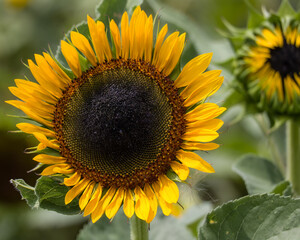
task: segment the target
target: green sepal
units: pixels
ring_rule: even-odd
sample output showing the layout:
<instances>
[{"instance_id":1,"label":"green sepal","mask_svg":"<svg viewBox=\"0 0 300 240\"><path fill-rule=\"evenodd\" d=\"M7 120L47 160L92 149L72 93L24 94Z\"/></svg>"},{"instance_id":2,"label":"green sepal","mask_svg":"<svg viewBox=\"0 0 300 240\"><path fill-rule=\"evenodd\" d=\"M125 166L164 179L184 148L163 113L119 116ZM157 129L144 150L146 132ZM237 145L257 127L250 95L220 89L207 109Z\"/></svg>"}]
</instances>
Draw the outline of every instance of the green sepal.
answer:
<instances>
[{"instance_id":1,"label":"green sepal","mask_svg":"<svg viewBox=\"0 0 300 240\"><path fill-rule=\"evenodd\" d=\"M247 24L247 28L254 28L258 26L264 21L265 21L265 17L251 4L249 0L244 0L244 1L248 8L249 12L248 20Z\"/></svg>"},{"instance_id":2,"label":"green sepal","mask_svg":"<svg viewBox=\"0 0 300 240\"><path fill-rule=\"evenodd\" d=\"M32 209L34 208L38 208L39 204L38 203L38 199L35 193L35 188L29 185L22 179L11 179L10 181L19 192L20 192L21 196Z\"/></svg>"},{"instance_id":3,"label":"green sepal","mask_svg":"<svg viewBox=\"0 0 300 240\"><path fill-rule=\"evenodd\" d=\"M166 174L169 179L176 182L183 182L174 171L170 169L171 170L168 170Z\"/></svg>"},{"instance_id":4,"label":"green sepal","mask_svg":"<svg viewBox=\"0 0 300 240\"><path fill-rule=\"evenodd\" d=\"M271 192L271 193L276 194L278 194L284 196L293 196L293 191L292 186L290 182L285 180L286 181L283 181L279 183L275 186Z\"/></svg>"},{"instance_id":5,"label":"green sepal","mask_svg":"<svg viewBox=\"0 0 300 240\"><path fill-rule=\"evenodd\" d=\"M289 16L294 17L296 14L296 12L291 5L289 1L290 0L282 0L281 4L277 12L277 13L280 17L284 17Z\"/></svg>"}]
</instances>

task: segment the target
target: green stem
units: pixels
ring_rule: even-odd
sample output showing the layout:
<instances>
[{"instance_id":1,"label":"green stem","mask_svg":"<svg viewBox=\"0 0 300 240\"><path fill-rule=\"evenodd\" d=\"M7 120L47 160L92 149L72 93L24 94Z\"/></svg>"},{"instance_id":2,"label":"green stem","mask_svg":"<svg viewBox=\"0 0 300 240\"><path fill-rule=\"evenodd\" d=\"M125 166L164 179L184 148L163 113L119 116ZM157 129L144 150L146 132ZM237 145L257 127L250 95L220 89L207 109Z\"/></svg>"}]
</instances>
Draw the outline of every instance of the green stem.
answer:
<instances>
[{"instance_id":1,"label":"green stem","mask_svg":"<svg viewBox=\"0 0 300 240\"><path fill-rule=\"evenodd\" d=\"M296 122L294 122L291 118L286 124L286 135L287 139L286 143L287 143L286 147L287 157L287 172L286 176L287 178L292 184L295 195L300 195L300 164L299 143L300 145L299 136L299 127Z\"/></svg>"},{"instance_id":2,"label":"green stem","mask_svg":"<svg viewBox=\"0 0 300 240\"><path fill-rule=\"evenodd\" d=\"M135 215L133 215L130 219L131 238L131 240L148 240L148 224L144 221L140 219Z\"/></svg>"}]
</instances>

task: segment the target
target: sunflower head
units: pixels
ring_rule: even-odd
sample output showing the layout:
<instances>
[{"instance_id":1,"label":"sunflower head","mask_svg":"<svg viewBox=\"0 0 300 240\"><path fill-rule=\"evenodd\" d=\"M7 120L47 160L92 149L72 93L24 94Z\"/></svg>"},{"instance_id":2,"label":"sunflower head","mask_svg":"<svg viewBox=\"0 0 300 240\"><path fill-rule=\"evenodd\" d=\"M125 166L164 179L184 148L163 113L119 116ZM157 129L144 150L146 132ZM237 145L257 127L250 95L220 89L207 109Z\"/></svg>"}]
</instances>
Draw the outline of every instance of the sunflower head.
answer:
<instances>
[{"instance_id":1,"label":"sunflower head","mask_svg":"<svg viewBox=\"0 0 300 240\"><path fill-rule=\"evenodd\" d=\"M130 20L126 12L122 16L120 29L112 19L107 30L102 22L87 18L88 35L86 36L77 31L71 31L68 41L61 41L61 51L70 69L64 68L51 54L35 55L35 62L29 60L28 65L36 82L16 78L16 87L11 87L10 91L21 100L12 100L7 102L23 111L34 123L20 123L16 126L23 132L33 135L39 142L35 152L40 153L33 158L43 166L41 176L62 176L64 185L70 188L64 198L66 205L79 197L79 205L85 216L90 215L94 223L104 214L111 220L122 205L125 215L129 218L135 213L137 217L149 223L155 216L159 205L165 215L169 215L177 202L179 195L178 187L170 176L175 174L180 181L186 180L189 174L189 168L194 168L207 173L215 172L212 166L203 160L194 150L211 150L217 148L217 144L210 142L218 137L217 131L224 123L217 118L225 109L213 103L205 102L207 98L216 92L222 84L223 78L218 70L206 71L213 54L203 54L189 61L176 78L171 78L178 63L185 44L185 34L173 33L166 37L168 26L164 26L159 30L155 40L153 34L153 18L137 7Z\"/></svg>"},{"instance_id":2,"label":"sunflower head","mask_svg":"<svg viewBox=\"0 0 300 240\"><path fill-rule=\"evenodd\" d=\"M295 12L287 1L283 1L281 6L276 13L269 13L265 11L263 16L256 13L252 13L247 30L234 30L230 37L236 52L236 57L234 63L237 84L247 98L246 101L255 106L257 111L265 111L272 115L296 115L300 113L300 29L299 14Z\"/></svg>"}]
</instances>

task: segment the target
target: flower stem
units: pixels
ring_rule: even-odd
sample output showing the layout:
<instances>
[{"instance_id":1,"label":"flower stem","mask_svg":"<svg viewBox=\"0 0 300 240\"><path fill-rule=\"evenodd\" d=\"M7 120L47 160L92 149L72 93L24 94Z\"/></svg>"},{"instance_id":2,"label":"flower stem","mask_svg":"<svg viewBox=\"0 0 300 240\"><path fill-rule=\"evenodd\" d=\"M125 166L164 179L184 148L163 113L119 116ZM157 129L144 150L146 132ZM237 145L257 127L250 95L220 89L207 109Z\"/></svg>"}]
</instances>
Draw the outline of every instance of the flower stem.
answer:
<instances>
[{"instance_id":1,"label":"flower stem","mask_svg":"<svg viewBox=\"0 0 300 240\"><path fill-rule=\"evenodd\" d=\"M286 176L287 178L292 184L295 195L296 195L300 196L300 161L299 147L300 142L299 139L299 127L296 122L292 119L286 123L286 134L287 138L286 143L287 143L286 147L287 157L287 172Z\"/></svg>"},{"instance_id":2,"label":"flower stem","mask_svg":"<svg viewBox=\"0 0 300 240\"><path fill-rule=\"evenodd\" d=\"M135 215L133 215L130 219L131 238L131 240L148 240L148 224L144 221L140 219Z\"/></svg>"}]
</instances>

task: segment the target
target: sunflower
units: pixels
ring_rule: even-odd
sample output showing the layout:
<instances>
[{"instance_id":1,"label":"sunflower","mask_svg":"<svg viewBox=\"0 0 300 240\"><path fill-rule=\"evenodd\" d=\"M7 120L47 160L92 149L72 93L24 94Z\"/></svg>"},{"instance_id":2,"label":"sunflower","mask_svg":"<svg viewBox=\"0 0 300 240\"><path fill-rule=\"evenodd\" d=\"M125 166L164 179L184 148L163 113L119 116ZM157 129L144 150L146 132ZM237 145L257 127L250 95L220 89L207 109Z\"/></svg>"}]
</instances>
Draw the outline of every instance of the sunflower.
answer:
<instances>
[{"instance_id":1,"label":"sunflower","mask_svg":"<svg viewBox=\"0 0 300 240\"><path fill-rule=\"evenodd\" d=\"M260 92L261 98L265 98L269 108L281 113L287 113L289 112L298 113L298 110L291 110L293 107L298 105L300 100L300 34L297 26L294 27L290 26L284 30L281 25L276 25L271 28L264 27L256 37L254 45L250 47L243 58L243 68L248 71L248 79L252 82L248 85L250 86L258 88Z\"/></svg>"},{"instance_id":2,"label":"sunflower","mask_svg":"<svg viewBox=\"0 0 300 240\"><path fill-rule=\"evenodd\" d=\"M214 168L193 151L198 150L206 151L216 149L219 145L211 142L218 137L217 130L224 124L220 119L216 119L226 108L204 101L219 89L223 81L219 70L205 71L211 60L212 54L203 54L189 61L176 78L171 78L178 63L185 44L185 34L173 33L167 37L168 25L163 26L158 33L155 43L153 39L153 18L137 7L133 13L130 22L126 12L122 15L120 31L114 20L110 21L109 29L112 42L108 40L104 24L100 21L95 21L88 16L87 21L89 32L88 38L76 31L71 31L69 42L61 41L61 51L70 69L64 67L49 54L35 55L35 63L29 59L28 65L32 74L37 82L19 79L15 79L16 87L10 87L10 91L21 100L12 100L7 102L23 111L28 117L40 124L26 123L17 123L17 128L26 133L33 135L39 142L36 150L40 153L32 159L44 165L42 176L60 175L64 177L63 184L70 188L65 197L65 204L69 204L74 198L79 197L79 206L85 216L90 215L94 223L104 214L111 220L122 205L126 216L130 218L135 214L139 218L149 223L154 219L159 205L166 216L172 212L172 206L178 202L179 194L178 187L170 175L176 174L181 181L187 180L190 167L203 172L212 173ZM45 149L53 149L57 154L51 154Z\"/></svg>"}]
</instances>

